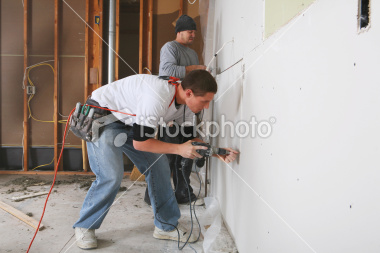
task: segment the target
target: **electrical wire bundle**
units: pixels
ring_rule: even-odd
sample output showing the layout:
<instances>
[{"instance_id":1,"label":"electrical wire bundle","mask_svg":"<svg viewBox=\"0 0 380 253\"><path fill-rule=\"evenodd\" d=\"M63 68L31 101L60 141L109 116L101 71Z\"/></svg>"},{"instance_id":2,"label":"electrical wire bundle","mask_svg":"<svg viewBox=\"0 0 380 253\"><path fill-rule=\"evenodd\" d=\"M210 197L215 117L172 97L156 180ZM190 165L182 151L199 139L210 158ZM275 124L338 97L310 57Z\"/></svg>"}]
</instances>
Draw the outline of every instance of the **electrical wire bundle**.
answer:
<instances>
[{"instance_id":1,"label":"electrical wire bundle","mask_svg":"<svg viewBox=\"0 0 380 253\"><path fill-rule=\"evenodd\" d=\"M44 66L48 66L53 72L55 75L55 71L51 64L48 64L49 61L44 61L46 62L41 62L34 65L30 66L25 69L23 80L23 89L25 89L24 82L25 84L25 78L27 78L30 87L36 87L32 81L30 77L30 71L33 69L37 67ZM34 97L35 93L31 94L28 99L27 104L27 105L29 113L29 117L38 122L49 123L54 123L54 120L52 121L41 120L36 118L33 116L30 104L31 101ZM32 169L33 170L37 169L38 168L51 165L54 161L54 156L52 160L50 163L46 164L39 165ZM64 120L59 120L58 123L64 124L68 121ZM53 61L55 60L50 60ZM53 117L54 119L54 114ZM63 116L65 115L60 115Z\"/></svg>"}]
</instances>

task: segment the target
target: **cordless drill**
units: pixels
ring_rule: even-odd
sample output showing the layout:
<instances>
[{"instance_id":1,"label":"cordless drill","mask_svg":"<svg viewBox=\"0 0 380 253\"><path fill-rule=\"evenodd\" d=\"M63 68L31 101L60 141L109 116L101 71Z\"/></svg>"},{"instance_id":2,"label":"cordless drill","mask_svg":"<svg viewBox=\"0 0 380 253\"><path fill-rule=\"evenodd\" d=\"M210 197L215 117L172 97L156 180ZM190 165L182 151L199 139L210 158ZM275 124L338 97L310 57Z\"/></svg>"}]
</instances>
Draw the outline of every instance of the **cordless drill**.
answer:
<instances>
[{"instance_id":1,"label":"cordless drill","mask_svg":"<svg viewBox=\"0 0 380 253\"><path fill-rule=\"evenodd\" d=\"M204 146L208 148L206 149L201 149L195 150L203 157L201 158L197 158L196 161L196 166L200 168L204 166L205 160L206 157L210 157L215 154L220 155L224 155L229 154L229 151L225 149L213 147L210 145L206 143L198 142L192 142L191 144L194 146ZM192 159L188 158L182 158L181 163L182 168L184 168L184 166L188 166L192 161Z\"/></svg>"}]
</instances>

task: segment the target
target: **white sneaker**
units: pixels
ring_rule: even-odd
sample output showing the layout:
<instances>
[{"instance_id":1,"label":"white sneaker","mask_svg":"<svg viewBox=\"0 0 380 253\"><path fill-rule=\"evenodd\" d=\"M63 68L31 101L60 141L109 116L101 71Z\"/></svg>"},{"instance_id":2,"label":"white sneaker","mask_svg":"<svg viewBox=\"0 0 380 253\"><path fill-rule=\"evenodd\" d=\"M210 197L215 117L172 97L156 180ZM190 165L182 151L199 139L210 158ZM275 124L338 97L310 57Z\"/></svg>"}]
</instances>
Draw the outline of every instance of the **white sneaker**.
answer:
<instances>
[{"instance_id":1,"label":"white sneaker","mask_svg":"<svg viewBox=\"0 0 380 253\"><path fill-rule=\"evenodd\" d=\"M95 230L93 229L89 229L77 227L75 227L75 231L76 241L77 246L82 249L93 249L97 248L97 240L95 236Z\"/></svg>"},{"instance_id":2,"label":"white sneaker","mask_svg":"<svg viewBox=\"0 0 380 253\"><path fill-rule=\"evenodd\" d=\"M178 233L176 229L175 229L171 231L166 231L162 230L157 227L156 226L153 235L153 237L157 239L169 240L178 241ZM186 242L188 238L189 234L185 228L181 226L178 222L177 229L179 230L180 240L182 242ZM191 243L196 241L198 236L194 234L194 230L188 241L189 242Z\"/></svg>"}]
</instances>

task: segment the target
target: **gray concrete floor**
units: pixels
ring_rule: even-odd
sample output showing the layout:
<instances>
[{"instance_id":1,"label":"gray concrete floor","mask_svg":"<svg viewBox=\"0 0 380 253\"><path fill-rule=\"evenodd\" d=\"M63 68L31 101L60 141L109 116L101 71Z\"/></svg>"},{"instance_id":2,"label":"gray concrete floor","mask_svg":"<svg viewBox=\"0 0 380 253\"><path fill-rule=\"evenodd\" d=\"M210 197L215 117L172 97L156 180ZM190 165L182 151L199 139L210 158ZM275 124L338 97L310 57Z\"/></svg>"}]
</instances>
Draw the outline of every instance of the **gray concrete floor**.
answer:
<instances>
[{"instance_id":1,"label":"gray concrete floor","mask_svg":"<svg viewBox=\"0 0 380 253\"><path fill-rule=\"evenodd\" d=\"M42 223L46 228L38 232L30 251L39 253L50 252L134 252L203 252L202 247L203 239L193 244L189 244L181 251L176 247L178 242L154 239L152 235L154 229L152 209L143 200L146 184L145 182L137 182L133 185L128 176L124 178L121 186L128 189L119 192L113 205L105 219L100 229L96 230L96 235L98 239L98 248L90 251L83 251L75 246L74 231L71 225L78 219L80 209L87 192L86 187L93 179L86 176L57 176L59 183L55 185L52 193L49 199ZM47 195L23 200L19 202L12 201L11 197L49 190L53 175L43 176L0 175L0 200L25 213L32 213L34 219L39 221ZM36 230L0 208L0 252L26 252ZM213 252L237 252L231 238L224 227L224 235L223 241L230 241L229 246L219 249L214 248ZM190 223L189 206L180 206L182 215L180 222L190 229ZM197 207L196 212L199 218L205 211L205 207ZM194 223L194 232L199 233L198 225Z\"/></svg>"}]
</instances>

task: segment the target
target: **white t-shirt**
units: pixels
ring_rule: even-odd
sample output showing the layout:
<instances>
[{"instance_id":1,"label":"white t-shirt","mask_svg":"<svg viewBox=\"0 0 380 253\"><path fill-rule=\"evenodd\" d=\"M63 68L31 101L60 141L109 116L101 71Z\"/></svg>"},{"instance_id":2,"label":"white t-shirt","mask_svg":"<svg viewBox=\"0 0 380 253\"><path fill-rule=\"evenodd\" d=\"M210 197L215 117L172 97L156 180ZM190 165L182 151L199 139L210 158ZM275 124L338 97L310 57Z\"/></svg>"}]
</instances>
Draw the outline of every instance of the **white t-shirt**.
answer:
<instances>
[{"instance_id":1,"label":"white t-shirt","mask_svg":"<svg viewBox=\"0 0 380 253\"><path fill-rule=\"evenodd\" d=\"M91 98L99 103L101 107L107 107L107 108L131 114L136 114L136 116L130 116L116 112L112 112L114 116L127 125L131 126L135 123L142 126L150 127L156 129L159 124L162 125L167 124L172 121L176 121L178 124L182 124L185 118L186 126L194 126L194 114L186 105L184 118L184 105L180 105L177 109L173 100L175 93L175 86L171 84L166 80L159 79L158 76L140 74L124 78L103 86L97 89L92 93Z\"/></svg>"}]
</instances>

